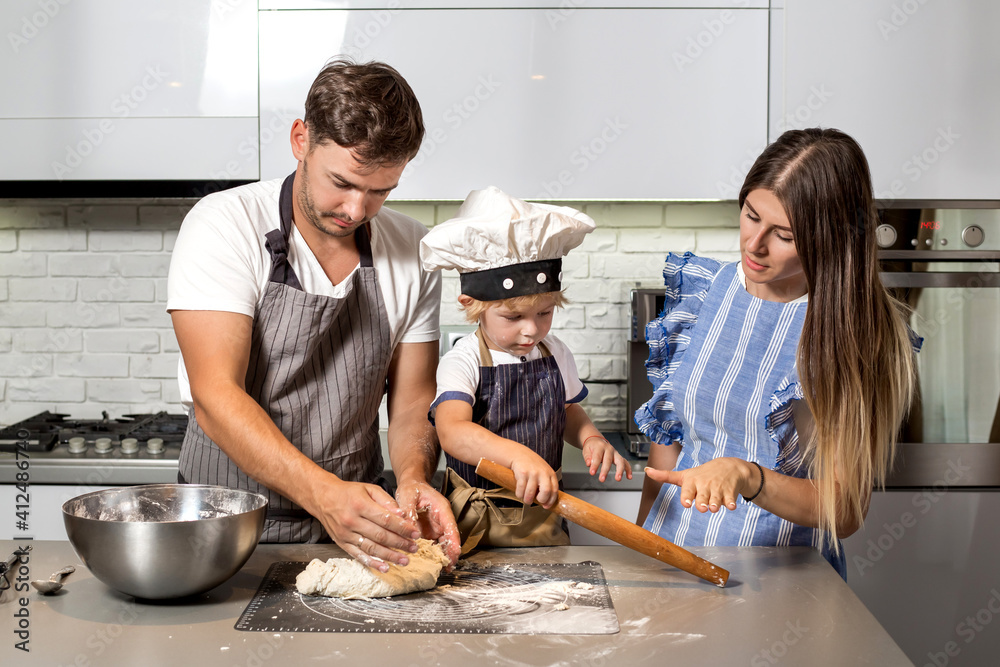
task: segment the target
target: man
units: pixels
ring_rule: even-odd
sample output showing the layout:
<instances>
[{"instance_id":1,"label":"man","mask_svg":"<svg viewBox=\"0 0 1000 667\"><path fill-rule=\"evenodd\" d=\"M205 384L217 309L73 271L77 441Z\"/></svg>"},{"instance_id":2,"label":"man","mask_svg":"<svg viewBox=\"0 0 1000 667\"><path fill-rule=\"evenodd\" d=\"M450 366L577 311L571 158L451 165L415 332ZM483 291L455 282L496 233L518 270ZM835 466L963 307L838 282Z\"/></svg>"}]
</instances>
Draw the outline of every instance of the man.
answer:
<instances>
[{"instance_id":1,"label":"man","mask_svg":"<svg viewBox=\"0 0 1000 667\"><path fill-rule=\"evenodd\" d=\"M439 332L440 279L421 270L417 248L426 229L416 221L381 206L420 147L424 131L419 104L404 78L388 65L337 60L324 67L308 92L304 120L294 121L290 144L299 166L288 179L252 184L205 197L191 210L181 227L172 258L168 284L168 304L182 356L179 370L182 398L189 406L190 419L180 458L180 481L253 489L267 495L271 503L262 542L316 542L330 536L344 551L364 564L386 571L390 562L406 565L408 558L395 550L416 551L416 536L440 539L453 564L460 554L457 530L447 501L428 485L440 452L426 412L434 395ZM378 436L378 408L384 393L388 394L388 451L397 482L396 500L380 486L383 464Z\"/></svg>"}]
</instances>

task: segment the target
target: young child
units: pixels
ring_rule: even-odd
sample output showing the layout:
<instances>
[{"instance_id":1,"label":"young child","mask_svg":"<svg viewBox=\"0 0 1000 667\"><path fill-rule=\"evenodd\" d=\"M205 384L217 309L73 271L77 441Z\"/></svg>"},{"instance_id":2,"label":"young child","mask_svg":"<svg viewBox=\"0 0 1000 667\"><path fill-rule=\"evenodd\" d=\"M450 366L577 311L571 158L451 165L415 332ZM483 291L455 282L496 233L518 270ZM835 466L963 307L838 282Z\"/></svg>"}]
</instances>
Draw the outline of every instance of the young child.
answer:
<instances>
[{"instance_id":1,"label":"young child","mask_svg":"<svg viewBox=\"0 0 1000 667\"><path fill-rule=\"evenodd\" d=\"M461 294L458 299L468 320L479 325L477 331L459 340L440 362L437 375L437 395L430 412L449 465L444 493L450 499L463 541L463 554L478 546L533 546L570 544L564 521L531 502L551 508L557 497L564 440L581 450L590 472L604 482L612 464L616 469L615 479L631 478L631 468L595 427L579 404L588 393L578 376L573 356L563 342L549 333L554 309L567 303L561 288L561 259L596 227L589 217L570 208L525 203L492 187L471 193L454 219L433 228L421 241L421 257L425 270L456 269L460 272ZM515 495L476 475L475 468L482 457L511 468L517 483Z\"/></svg>"}]
</instances>

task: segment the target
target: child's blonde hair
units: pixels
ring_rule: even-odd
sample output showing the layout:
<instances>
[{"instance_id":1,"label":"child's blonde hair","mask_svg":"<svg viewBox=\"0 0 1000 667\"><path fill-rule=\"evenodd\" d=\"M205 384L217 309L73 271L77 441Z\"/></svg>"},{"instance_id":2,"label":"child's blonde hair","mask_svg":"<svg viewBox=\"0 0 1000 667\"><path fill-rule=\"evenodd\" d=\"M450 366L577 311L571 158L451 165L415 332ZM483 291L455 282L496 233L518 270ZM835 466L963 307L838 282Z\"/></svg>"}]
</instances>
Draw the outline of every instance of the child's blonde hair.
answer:
<instances>
[{"instance_id":1,"label":"child's blonde hair","mask_svg":"<svg viewBox=\"0 0 1000 667\"><path fill-rule=\"evenodd\" d=\"M504 307L516 311L537 306L545 297L554 299L554 307L562 307L569 303L569 299L565 295L563 291L555 291L543 293L532 294L492 301L483 301L468 297L471 301L466 305L459 305L460 309L464 311L467 321L473 324L478 323L481 317L489 308L498 307Z\"/></svg>"}]
</instances>

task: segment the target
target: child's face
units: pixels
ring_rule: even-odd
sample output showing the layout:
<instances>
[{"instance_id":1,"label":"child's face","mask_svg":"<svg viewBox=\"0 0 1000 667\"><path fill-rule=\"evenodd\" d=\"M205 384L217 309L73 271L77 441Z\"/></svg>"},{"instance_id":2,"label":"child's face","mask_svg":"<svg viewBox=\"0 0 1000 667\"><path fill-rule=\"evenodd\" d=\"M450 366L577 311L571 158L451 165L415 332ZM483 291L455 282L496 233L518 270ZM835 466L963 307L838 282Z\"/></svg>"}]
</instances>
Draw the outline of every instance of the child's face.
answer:
<instances>
[{"instance_id":1,"label":"child's face","mask_svg":"<svg viewBox=\"0 0 1000 667\"><path fill-rule=\"evenodd\" d=\"M498 306L489 308L482 314L480 324L486 336L487 343L490 348L505 351L516 356L526 356L548 333L551 327L555 301L553 297L545 297L534 306L512 309L502 304Z\"/></svg>"}]
</instances>

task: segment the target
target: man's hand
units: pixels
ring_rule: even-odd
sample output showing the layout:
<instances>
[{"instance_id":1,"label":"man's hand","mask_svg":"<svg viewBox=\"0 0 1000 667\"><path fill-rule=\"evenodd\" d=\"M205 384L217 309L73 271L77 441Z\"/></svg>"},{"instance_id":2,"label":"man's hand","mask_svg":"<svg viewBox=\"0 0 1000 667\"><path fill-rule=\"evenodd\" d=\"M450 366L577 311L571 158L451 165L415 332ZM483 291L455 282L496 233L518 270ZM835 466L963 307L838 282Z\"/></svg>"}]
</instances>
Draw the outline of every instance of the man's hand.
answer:
<instances>
[{"instance_id":1,"label":"man's hand","mask_svg":"<svg viewBox=\"0 0 1000 667\"><path fill-rule=\"evenodd\" d=\"M461 540L450 504L445 497L424 482L409 482L398 487L396 494L399 506L406 516L414 517L423 537L437 541L441 546L446 556L450 559L452 567L456 564L461 552Z\"/></svg>"},{"instance_id":2,"label":"man's hand","mask_svg":"<svg viewBox=\"0 0 1000 667\"><path fill-rule=\"evenodd\" d=\"M404 566L409 562L406 552L416 551L417 546L414 540L421 535L416 525L389 494L376 485L345 481L336 478L328 483L315 500L316 504L309 509L310 513L322 523L335 542L350 556L367 566L387 573L389 562Z\"/></svg>"}]
</instances>

